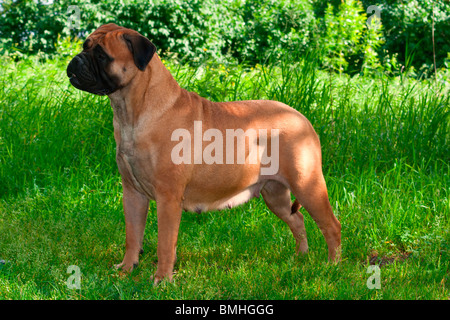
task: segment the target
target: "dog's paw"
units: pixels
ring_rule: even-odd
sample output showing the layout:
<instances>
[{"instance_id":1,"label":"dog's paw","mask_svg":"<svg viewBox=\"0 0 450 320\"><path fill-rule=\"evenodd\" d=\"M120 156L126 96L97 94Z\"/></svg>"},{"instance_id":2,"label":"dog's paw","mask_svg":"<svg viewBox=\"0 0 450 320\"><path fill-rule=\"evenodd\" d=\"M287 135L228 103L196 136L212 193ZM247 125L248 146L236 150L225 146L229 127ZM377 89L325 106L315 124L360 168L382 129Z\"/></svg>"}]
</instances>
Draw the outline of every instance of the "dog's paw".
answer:
<instances>
[{"instance_id":1,"label":"dog's paw","mask_svg":"<svg viewBox=\"0 0 450 320\"><path fill-rule=\"evenodd\" d=\"M173 276L177 273L175 272L170 273L172 274L164 275L158 275L158 273L155 273L151 278L153 281L154 286L158 286L161 282L164 282L173 283Z\"/></svg>"},{"instance_id":2,"label":"dog's paw","mask_svg":"<svg viewBox=\"0 0 450 320\"><path fill-rule=\"evenodd\" d=\"M114 265L115 268L122 271L127 272L132 272L138 266L138 262L129 262L123 261L119 264Z\"/></svg>"}]
</instances>

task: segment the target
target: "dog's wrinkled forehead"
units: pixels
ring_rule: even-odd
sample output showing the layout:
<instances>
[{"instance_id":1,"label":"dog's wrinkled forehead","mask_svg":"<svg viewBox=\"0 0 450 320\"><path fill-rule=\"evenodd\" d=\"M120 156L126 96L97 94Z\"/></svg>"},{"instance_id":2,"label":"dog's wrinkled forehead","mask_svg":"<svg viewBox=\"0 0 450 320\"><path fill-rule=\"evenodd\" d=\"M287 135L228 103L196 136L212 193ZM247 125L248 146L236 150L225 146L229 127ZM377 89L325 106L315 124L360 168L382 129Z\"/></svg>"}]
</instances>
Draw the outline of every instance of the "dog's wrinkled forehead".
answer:
<instances>
[{"instance_id":1,"label":"dog's wrinkled forehead","mask_svg":"<svg viewBox=\"0 0 450 320\"><path fill-rule=\"evenodd\" d=\"M156 51L155 45L149 40L136 31L131 29L125 28L112 23L103 25L93 32L83 44L83 51L91 54L100 52L108 56L110 62L115 60L115 64L120 63L125 64L132 61L139 70L144 71ZM126 65L121 67L126 69Z\"/></svg>"},{"instance_id":2,"label":"dog's wrinkled forehead","mask_svg":"<svg viewBox=\"0 0 450 320\"><path fill-rule=\"evenodd\" d=\"M96 30L87 38L83 44L83 50L87 50L98 44L104 45L103 44L108 42L107 40L111 38L115 38L119 35L130 32L131 30L117 25L113 23L103 25Z\"/></svg>"}]
</instances>

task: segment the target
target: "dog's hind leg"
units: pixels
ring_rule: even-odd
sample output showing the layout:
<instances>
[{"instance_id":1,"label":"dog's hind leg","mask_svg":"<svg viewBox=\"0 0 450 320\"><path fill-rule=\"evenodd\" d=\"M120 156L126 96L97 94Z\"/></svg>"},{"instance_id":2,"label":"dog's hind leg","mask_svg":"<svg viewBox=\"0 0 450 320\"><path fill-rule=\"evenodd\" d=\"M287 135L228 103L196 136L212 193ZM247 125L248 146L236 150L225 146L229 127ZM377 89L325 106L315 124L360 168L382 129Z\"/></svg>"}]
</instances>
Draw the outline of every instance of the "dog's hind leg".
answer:
<instances>
[{"instance_id":1,"label":"dog's hind leg","mask_svg":"<svg viewBox=\"0 0 450 320\"><path fill-rule=\"evenodd\" d=\"M266 204L271 211L288 225L296 241L296 252L306 253L308 249L307 239L303 216L298 210L300 207L297 202L291 203L290 190L279 182L271 180L267 182L261 191L261 193Z\"/></svg>"},{"instance_id":2,"label":"dog's hind leg","mask_svg":"<svg viewBox=\"0 0 450 320\"><path fill-rule=\"evenodd\" d=\"M293 177L297 177L296 181L292 181L290 181L291 190L298 201L306 210L314 220L322 232L328 245L329 255L329 260L334 261L340 261L341 239L341 225L333 213L329 200L324 177L320 169L314 169L310 171L304 170L305 174L301 175L292 174L291 179L293 180Z\"/></svg>"}]
</instances>

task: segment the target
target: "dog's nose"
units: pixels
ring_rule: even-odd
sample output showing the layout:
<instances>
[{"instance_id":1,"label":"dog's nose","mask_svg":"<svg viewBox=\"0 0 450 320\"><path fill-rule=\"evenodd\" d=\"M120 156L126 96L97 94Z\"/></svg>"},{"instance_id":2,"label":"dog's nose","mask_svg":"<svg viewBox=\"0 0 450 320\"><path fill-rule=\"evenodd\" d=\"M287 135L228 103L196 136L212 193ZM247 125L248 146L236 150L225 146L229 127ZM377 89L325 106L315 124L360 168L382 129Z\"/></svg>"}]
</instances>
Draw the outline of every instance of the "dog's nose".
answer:
<instances>
[{"instance_id":1,"label":"dog's nose","mask_svg":"<svg viewBox=\"0 0 450 320\"><path fill-rule=\"evenodd\" d=\"M83 82L95 82L95 77L91 70L90 65L88 59L80 54L76 55L69 64L67 68L67 76L70 78L77 78Z\"/></svg>"},{"instance_id":2,"label":"dog's nose","mask_svg":"<svg viewBox=\"0 0 450 320\"><path fill-rule=\"evenodd\" d=\"M74 74L71 70L70 65L71 67L71 63L70 62L66 70L67 75L69 78L73 76Z\"/></svg>"},{"instance_id":3,"label":"dog's nose","mask_svg":"<svg viewBox=\"0 0 450 320\"><path fill-rule=\"evenodd\" d=\"M78 68L79 68L80 59L78 55L72 59L68 65L66 72L67 72L67 75L69 78L73 76Z\"/></svg>"}]
</instances>

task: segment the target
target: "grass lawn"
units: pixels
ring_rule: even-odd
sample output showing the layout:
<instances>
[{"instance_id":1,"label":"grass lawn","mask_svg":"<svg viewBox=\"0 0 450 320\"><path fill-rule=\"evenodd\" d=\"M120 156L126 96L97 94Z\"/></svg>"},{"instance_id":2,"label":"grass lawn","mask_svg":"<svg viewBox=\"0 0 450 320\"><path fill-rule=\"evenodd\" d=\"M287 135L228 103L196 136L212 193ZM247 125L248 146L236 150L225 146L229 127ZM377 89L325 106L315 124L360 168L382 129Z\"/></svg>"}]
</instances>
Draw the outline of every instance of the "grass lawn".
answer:
<instances>
[{"instance_id":1,"label":"grass lawn","mask_svg":"<svg viewBox=\"0 0 450 320\"><path fill-rule=\"evenodd\" d=\"M281 62L275 66L258 66L254 68L208 64L195 68L164 61L182 86L212 100L274 99L287 103L309 118L321 138L325 175L332 207L342 226L342 264L328 264L326 244L316 224L304 210L310 252L304 256L294 256L295 242L287 226L268 210L261 197L234 209L200 214L183 212L177 251L176 275L173 282L153 287L151 277L156 270L157 223L155 202L151 202L139 267L128 276L112 268L123 259L125 248L125 226L122 207L121 183L116 164L111 111L108 99L81 92L70 86L65 75L66 61L48 61L44 63L31 59L14 62L1 57L4 70L0 75L0 299L449 299L450 202L449 84L442 75L437 82L425 80L420 82L405 77L391 78L384 76L351 78L318 71L312 58L296 63ZM371 263L380 267L380 289L369 289L366 283L372 274L366 272ZM81 289L68 289L67 281L71 275L67 270L73 264L81 271Z\"/></svg>"}]
</instances>

